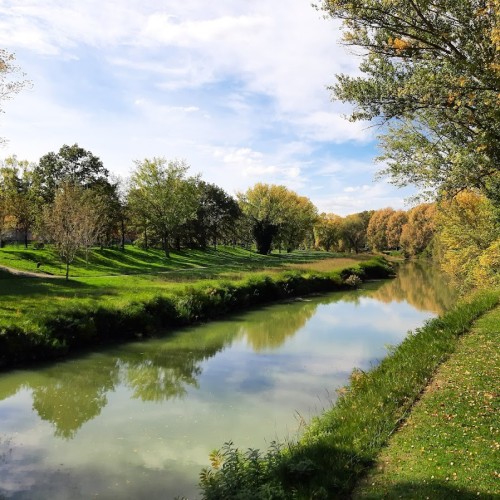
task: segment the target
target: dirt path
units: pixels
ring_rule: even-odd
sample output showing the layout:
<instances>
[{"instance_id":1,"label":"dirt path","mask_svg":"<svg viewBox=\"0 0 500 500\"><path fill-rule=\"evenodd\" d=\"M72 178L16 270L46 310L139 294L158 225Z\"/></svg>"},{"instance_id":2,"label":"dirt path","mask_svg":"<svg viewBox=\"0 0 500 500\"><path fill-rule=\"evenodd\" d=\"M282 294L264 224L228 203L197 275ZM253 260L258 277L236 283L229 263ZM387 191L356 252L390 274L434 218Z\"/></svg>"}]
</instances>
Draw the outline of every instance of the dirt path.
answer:
<instances>
[{"instance_id":1,"label":"dirt path","mask_svg":"<svg viewBox=\"0 0 500 500\"><path fill-rule=\"evenodd\" d=\"M21 277L26 277L45 278L56 279L65 278L62 276L58 276L41 272L35 272L25 271L5 266L0 265L0 271L4 271L10 274Z\"/></svg>"}]
</instances>

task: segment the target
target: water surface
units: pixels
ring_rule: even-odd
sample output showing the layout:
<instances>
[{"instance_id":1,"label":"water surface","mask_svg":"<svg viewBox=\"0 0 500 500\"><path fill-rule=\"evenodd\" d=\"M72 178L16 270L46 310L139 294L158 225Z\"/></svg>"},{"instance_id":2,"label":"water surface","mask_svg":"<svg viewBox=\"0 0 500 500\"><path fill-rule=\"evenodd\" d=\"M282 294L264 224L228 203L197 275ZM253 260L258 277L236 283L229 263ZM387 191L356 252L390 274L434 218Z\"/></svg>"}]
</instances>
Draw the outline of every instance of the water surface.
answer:
<instances>
[{"instance_id":1,"label":"water surface","mask_svg":"<svg viewBox=\"0 0 500 500\"><path fill-rule=\"evenodd\" d=\"M454 296L440 275L428 267L416 263L403 266L395 280L368 284L360 291L307 298L236 315L227 320L185 329L167 338L126 345L33 370L20 370L0 375L0 497L26 499L149 498L198 497L198 474L207 465L209 452L231 439L241 448L266 446L270 441L296 435L302 423L335 401L337 388L345 383L353 367L368 368L384 356L388 345L399 343L409 331L452 305Z\"/></svg>"}]
</instances>

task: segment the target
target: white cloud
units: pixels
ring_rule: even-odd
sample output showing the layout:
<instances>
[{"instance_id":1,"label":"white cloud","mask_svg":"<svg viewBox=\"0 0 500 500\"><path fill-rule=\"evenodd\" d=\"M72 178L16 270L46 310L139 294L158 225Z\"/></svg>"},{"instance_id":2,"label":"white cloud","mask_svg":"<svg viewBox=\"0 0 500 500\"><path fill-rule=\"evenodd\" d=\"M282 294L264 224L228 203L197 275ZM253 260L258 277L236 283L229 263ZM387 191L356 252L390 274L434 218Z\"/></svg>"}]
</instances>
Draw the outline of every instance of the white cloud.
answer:
<instances>
[{"instance_id":1,"label":"white cloud","mask_svg":"<svg viewBox=\"0 0 500 500\"><path fill-rule=\"evenodd\" d=\"M358 147L368 148L373 136L365 124L349 123L342 116L349 110L340 104L332 104L326 86L333 83L335 72L356 73L357 59L337 45L338 23L325 19L303 0L252 0L221 0L217 2L136 0L121 1L73 0L4 0L0 8L0 43L18 52L19 62L35 84L35 92L18 96L9 106L1 124L0 135L11 139L4 152L33 160L65 143L78 143L101 157L109 169L127 175L134 159L155 156L184 158L210 182L216 182L230 192L244 190L257 181L282 184L335 211L346 211L370 203L370 196L386 197L373 190L363 192L364 202L355 199L357 186L368 185L376 168L367 159L367 149L360 160Z\"/></svg>"},{"instance_id":2,"label":"white cloud","mask_svg":"<svg viewBox=\"0 0 500 500\"><path fill-rule=\"evenodd\" d=\"M365 184L356 186L339 187L328 196L321 195L316 197L315 201L320 212L334 213L343 216L367 210L375 210L387 207L391 207L395 209L407 209L406 204L406 200L413 194L413 190L407 189L396 190L390 185L384 182L378 182L370 185Z\"/></svg>"}]
</instances>

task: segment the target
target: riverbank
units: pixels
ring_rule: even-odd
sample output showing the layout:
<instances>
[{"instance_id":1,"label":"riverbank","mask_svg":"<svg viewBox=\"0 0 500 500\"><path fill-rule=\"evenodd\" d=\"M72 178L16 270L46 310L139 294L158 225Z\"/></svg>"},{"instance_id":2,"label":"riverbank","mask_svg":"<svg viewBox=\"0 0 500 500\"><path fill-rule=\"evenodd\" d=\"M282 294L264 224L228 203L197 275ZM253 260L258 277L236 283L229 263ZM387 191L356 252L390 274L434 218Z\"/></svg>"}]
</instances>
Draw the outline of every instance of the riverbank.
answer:
<instances>
[{"instance_id":1,"label":"riverbank","mask_svg":"<svg viewBox=\"0 0 500 500\"><path fill-rule=\"evenodd\" d=\"M209 269L201 265L203 254L194 252L183 257L205 273L192 275L193 269L171 269L168 275L162 274L159 267L157 273L141 276L87 277L67 281L32 278L6 279L1 295L2 315L0 323L0 369L65 356L80 349L109 342L118 342L162 333L178 327L219 317L232 312L300 295L353 288L360 280L386 278L393 273L391 266L381 258L366 260L339 259L339 266L330 265L334 270L329 272L315 271L312 261L336 257L325 253L298 253L294 256L260 256L248 251L226 249L215 255L213 250L206 255L213 261ZM245 271L249 269L266 269L265 272ZM125 257L131 259L131 251Z\"/></svg>"},{"instance_id":2,"label":"riverbank","mask_svg":"<svg viewBox=\"0 0 500 500\"><path fill-rule=\"evenodd\" d=\"M204 497L208 499L244 497L246 493L253 498L268 498L271 491L273 498L336 498L349 496L358 482L374 464L379 453L390 437L406 419L415 402L431 379L437 367L453 353L462 334L468 331L475 320L498 304L499 292L484 292L470 300L459 304L452 310L409 335L397 348L376 367L368 372L356 370L351 375L350 385L339 391L339 398L332 408L311 422L298 442L275 445L262 455L254 451L241 452L230 443L211 456L212 468L202 472L201 481Z\"/></svg>"},{"instance_id":3,"label":"riverbank","mask_svg":"<svg viewBox=\"0 0 500 500\"><path fill-rule=\"evenodd\" d=\"M356 491L355 499L401 498L415 499L428 498L436 499L463 498L494 498L500 492L498 462L498 443L500 404L498 389L500 385L500 355L497 348L500 343L500 306L479 319L472 330L461 338L453 355L440 367L420 400L412 410L410 417L390 441L388 446L379 457L373 470Z\"/></svg>"}]
</instances>

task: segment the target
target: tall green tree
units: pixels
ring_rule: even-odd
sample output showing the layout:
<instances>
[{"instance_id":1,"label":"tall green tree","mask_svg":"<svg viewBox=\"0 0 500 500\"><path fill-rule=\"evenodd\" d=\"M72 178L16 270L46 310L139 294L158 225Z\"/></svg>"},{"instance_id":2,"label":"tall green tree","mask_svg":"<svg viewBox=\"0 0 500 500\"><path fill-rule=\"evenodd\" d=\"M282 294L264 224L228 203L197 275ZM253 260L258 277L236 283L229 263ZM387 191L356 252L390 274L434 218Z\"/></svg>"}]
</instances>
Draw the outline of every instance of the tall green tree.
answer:
<instances>
[{"instance_id":1,"label":"tall green tree","mask_svg":"<svg viewBox=\"0 0 500 500\"><path fill-rule=\"evenodd\" d=\"M196 241L197 245L202 248L206 248L210 242L216 248L218 241L224 238L230 238L234 231L237 220L241 215L241 211L237 201L217 185L205 182L200 180L198 184L199 195L198 200L198 206L196 212L196 218L190 223L186 229L189 236Z\"/></svg>"},{"instance_id":2,"label":"tall green tree","mask_svg":"<svg viewBox=\"0 0 500 500\"><path fill-rule=\"evenodd\" d=\"M343 20L344 44L362 50L361 76L340 75L331 88L336 99L354 104L351 120L379 120L388 126L381 138L383 153L381 158L388 166L382 173L388 174L397 185L415 184L450 195L466 188L475 187L491 195L498 192L500 161L500 72L499 0L323 0L321 6L331 17Z\"/></svg>"},{"instance_id":3,"label":"tall green tree","mask_svg":"<svg viewBox=\"0 0 500 500\"><path fill-rule=\"evenodd\" d=\"M160 237L166 257L169 258L172 240L178 237L180 228L189 221L193 220L196 216L199 194L197 177L187 176L189 166L183 161L168 161L164 158L155 158L135 162L136 168L132 175L130 183L129 200L132 210L136 209L156 231Z\"/></svg>"},{"instance_id":4,"label":"tall green tree","mask_svg":"<svg viewBox=\"0 0 500 500\"><path fill-rule=\"evenodd\" d=\"M280 247L283 246L288 253L297 248L302 244L306 244L306 240L313 240L314 225L318 217L318 212L316 207L307 197L299 196L294 191L289 191L287 198L287 202L284 207L284 212L282 215L282 220L279 226L277 237Z\"/></svg>"},{"instance_id":5,"label":"tall green tree","mask_svg":"<svg viewBox=\"0 0 500 500\"><path fill-rule=\"evenodd\" d=\"M94 187L97 183L101 185L108 181L109 173L100 159L91 152L80 147L76 143L70 146L64 145L59 149L58 153L50 152L40 158L38 165L34 168L34 178L41 196L46 204L53 201L57 188L63 183L69 183L86 188Z\"/></svg>"},{"instance_id":6,"label":"tall green tree","mask_svg":"<svg viewBox=\"0 0 500 500\"><path fill-rule=\"evenodd\" d=\"M289 250L296 248L304 238L307 231L312 231L314 223L317 217L317 210L308 198L302 197L283 186L258 183L245 192L237 194L243 214L251 221L252 230L258 252L264 255L269 254L275 241Z\"/></svg>"}]
</instances>

